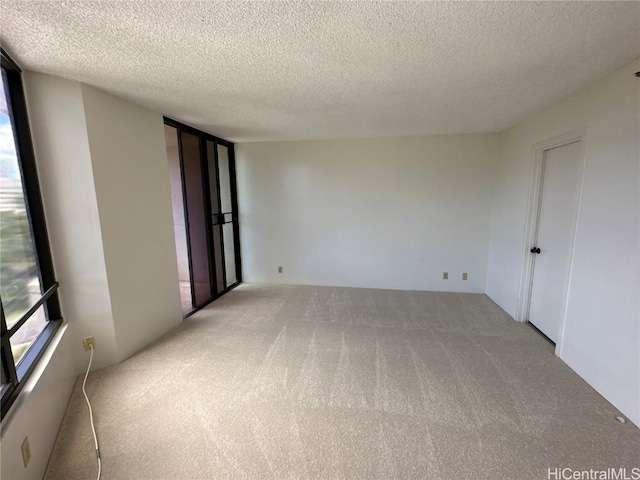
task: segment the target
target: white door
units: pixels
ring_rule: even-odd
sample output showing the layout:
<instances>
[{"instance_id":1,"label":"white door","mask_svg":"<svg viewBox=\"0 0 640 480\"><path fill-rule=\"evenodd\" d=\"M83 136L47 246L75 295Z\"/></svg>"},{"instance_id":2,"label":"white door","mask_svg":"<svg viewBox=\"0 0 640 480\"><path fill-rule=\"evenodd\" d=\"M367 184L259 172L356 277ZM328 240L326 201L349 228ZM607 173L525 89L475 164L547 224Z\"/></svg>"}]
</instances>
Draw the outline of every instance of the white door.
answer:
<instances>
[{"instance_id":1,"label":"white door","mask_svg":"<svg viewBox=\"0 0 640 480\"><path fill-rule=\"evenodd\" d=\"M566 145L545 151L536 244L532 246L531 254L535 256L529 315L529 321L554 342L558 341L561 323L564 313L577 207L581 142Z\"/></svg>"}]
</instances>

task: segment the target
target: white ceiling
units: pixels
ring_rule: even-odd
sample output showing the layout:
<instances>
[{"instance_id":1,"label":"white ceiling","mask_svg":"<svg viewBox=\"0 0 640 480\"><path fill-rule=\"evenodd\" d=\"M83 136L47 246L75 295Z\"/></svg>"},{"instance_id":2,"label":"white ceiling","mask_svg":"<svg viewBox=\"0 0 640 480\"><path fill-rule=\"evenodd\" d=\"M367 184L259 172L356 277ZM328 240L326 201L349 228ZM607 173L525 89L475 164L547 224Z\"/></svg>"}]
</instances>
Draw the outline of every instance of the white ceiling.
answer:
<instances>
[{"instance_id":1,"label":"white ceiling","mask_svg":"<svg viewBox=\"0 0 640 480\"><path fill-rule=\"evenodd\" d=\"M90 1L0 1L1 42L24 68L82 81L233 141L284 140L500 131L576 89L636 59L640 50L640 2L282 2Z\"/></svg>"}]
</instances>

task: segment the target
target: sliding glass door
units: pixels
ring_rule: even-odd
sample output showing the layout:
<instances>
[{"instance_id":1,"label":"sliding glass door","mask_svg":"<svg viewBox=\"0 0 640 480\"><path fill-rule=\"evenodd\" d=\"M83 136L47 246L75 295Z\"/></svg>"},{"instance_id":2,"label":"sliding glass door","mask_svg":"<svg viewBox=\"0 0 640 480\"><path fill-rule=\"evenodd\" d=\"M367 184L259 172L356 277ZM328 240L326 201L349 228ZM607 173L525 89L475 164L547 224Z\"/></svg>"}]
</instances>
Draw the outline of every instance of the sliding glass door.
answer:
<instances>
[{"instance_id":1,"label":"sliding glass door","mask_svg":"<svg viewBox=\"0 0 640 480\"><path fill-rule=\"evenodd\" d=\"M213 142L207 142L209 152L214 152L208 158L211 166L209 170L210 184L216 184L217 198L217 204L214 205L212 196L212 223L216 264L220 268L216 271L217 279L217 287L219 291L225 289L230 285L237 283L239 277L236 264L236 256L239 252L236 247L235 239L238 235L237 209L235 205L235 196L231 186L235 184L235 172L234 165L230 158L230 147L220 144L214 145Z\"/></svg>"},{"instance_id":2,"label":"sliding glass door","mask_svg":"<svg viewBox=\"0 0 640 480\"><path fill-rule=\"evenodd\" d=\"M241 282L241 273L237 211L234 152L233 144L169 119L165 119L165 132L170 175L175 235L183 313L186 315L209 303Z\"/></svg>"}]
</instances>

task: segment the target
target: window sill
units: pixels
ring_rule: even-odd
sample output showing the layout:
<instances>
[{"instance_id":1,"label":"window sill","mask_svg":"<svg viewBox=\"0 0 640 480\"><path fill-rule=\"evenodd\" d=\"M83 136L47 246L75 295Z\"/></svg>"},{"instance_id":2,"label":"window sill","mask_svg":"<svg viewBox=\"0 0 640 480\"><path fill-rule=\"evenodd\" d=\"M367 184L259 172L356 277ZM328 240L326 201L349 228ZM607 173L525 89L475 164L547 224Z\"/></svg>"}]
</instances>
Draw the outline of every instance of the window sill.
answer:
<instances>
[{"instance_id":1,"label":"window sill","mask_svg":"<svg viewBox=\"0 0 640 480\"><path fill-rule=\"evenodd\" d=\"M51 360L68 329L68 323L55 322L57 325L47 325L52 328L48 335L46 329L36 342L43 342L44 347L39 350L39 358L34 358L35 362L31 364L31 368L26 370L28 377L26 381L22 382L16 390L12 393L8 403L7 411L3 415L2 421L0 427L3 437L5 431L11 422L16 413L26 401L30 394L38 383L46 370ZM39 346L34 344L34 348Z\"/></svg>"}]
</instances>

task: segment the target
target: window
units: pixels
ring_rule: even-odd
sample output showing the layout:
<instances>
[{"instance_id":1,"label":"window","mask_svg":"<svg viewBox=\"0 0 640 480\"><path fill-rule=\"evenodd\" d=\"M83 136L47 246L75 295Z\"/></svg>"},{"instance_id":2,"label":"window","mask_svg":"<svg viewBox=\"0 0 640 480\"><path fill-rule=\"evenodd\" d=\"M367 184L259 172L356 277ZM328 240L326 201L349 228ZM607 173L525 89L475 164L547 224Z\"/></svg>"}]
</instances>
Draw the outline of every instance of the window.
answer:
<instances>
[{"instance_id":1,"label":"window","mask_svg":"<svg viewBox=\"0 0 640 480\"><path fill-rule=\"evenodd\" d=\"M1 413L3 417L17 396L62 321L57 294L58 285L55 280L30 133L20 69L2 49L1 56L2 81L0 87L0 302L1 324Z\"/></svg>"}]
</instances>

